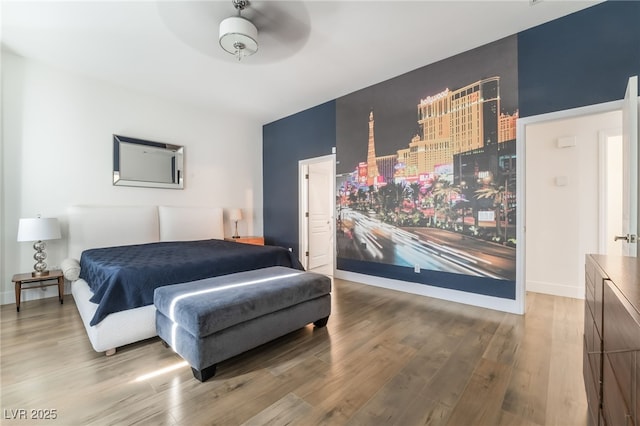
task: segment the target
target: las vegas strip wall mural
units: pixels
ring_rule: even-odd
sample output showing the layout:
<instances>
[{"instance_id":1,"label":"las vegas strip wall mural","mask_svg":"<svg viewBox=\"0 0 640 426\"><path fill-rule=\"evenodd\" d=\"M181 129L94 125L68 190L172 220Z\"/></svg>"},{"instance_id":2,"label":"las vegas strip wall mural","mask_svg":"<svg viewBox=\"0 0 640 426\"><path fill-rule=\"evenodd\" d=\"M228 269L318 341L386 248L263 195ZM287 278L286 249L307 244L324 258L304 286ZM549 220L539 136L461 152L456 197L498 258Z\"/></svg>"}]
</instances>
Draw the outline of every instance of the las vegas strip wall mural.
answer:
<instances>
[{"instance_id":1,"label":"las vegas strip wall mural","mask_svg":"<svg viewBox=\"0 0 640 426\"><path fill-rule=\"evenodd\" d=\"M446 287L453 277L458 288L513 299L516 274L516 120L518 116L517 97L517 37L512 36L427 66L345 96L336 100L337 152L336 180L337 252L339 268L349 270L355 263L357 272L366 272L369 266L382 267L386 265L433 272L429 284Z\"/></svg>"}]
</instances>

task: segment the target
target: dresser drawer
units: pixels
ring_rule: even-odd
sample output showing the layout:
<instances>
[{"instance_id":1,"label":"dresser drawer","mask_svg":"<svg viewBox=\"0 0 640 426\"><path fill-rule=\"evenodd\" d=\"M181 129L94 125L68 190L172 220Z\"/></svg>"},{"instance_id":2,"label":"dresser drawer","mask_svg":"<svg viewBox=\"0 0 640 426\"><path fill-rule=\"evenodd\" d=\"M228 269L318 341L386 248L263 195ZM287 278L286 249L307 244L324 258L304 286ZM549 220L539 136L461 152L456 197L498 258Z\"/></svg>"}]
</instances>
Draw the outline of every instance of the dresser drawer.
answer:
<instances>
[{"instance_id":1,"label":"dresser drawer","mask_svg":"<svg viewBox=\"0 0 640 426\"><path fill-rule=\"evenodd\" d=\"M640 355L640 316L627 301L625 297L611 281L605 281L604 292L604 312L603 347L605 368L603 377L605 388L605 395L608 390L616 387L619 393L619 397L626 407L629 415L637 419L638 415L638 386L637 382L638 372L638 359ZM627 424L625 423L613 423L617 424Z\"/></svg>"},{"instance_id":2,"label":"dresser drawer","mask_svg":"<svg viewBox=\"0 0 640 426\"><path fill-rule=\"evenodd\" d=\"M585 260L585 304L583 373L589 408L589 424L595 424L613 426L640 426L640 258L619 256L607 256L588 254ZM601 405L594 407L594 396L597 390ZM600 358L590 356L599 352Z\"/></svg>"},{"instance_id":3,"label":"dresser drawer","mask_svg":"<svg viewBox=\"0 0 640 426\"><path fill-rule=\"evenodd\" d=\"M605 272L601 270L592 258L588 256L587 258L585 271L586 275L585 282L585 292L586 302L594 317L596 328L601 338L602 336L602 328L603 314L602 310L603 296L603 281L608 278Z\"/></svg>"},{"instance_id":4,"label":"dresser drawer","mask_svg":"<svg viewBox=\"0 0 640 426\"><path fill-rule=\"evenodd\" d=\"M603 396L602 409L606 424L612 426L636 426L632 415L623 395L624 392L619 387L612 367L606 356L603 363Z\"/></svg>"},{"instance_id":5,"label":"dresser drawer","mask_svg":"<svg viewBox=\"0 0 640 426\"><path fill-rule=\"evenodd\" d=\"M591 370L591 374L595 381L599 382L601 379L601 375L602 343L597 332L593 321L589 322L588 321L589 314L587 309L585 309L586 313L585 315L584 338L584 348L586 361L585 366L589 366Z\"/></svg>"},{"instance_id":6,"label":"dresser drawer","mask_svg":"<svg viewBox=\"0 0 640 426\"><path fill-rule=\"evenodd\" d=\"M599 354L588 353L586 342L585 343L583 361L583 375L588 406L589 425L599 425L600 408L600 390L599 363L597 369L597 376L594 376L594 371L596 371L596 354L599 361L600 357Z\"/></svg>"}]
</instances>

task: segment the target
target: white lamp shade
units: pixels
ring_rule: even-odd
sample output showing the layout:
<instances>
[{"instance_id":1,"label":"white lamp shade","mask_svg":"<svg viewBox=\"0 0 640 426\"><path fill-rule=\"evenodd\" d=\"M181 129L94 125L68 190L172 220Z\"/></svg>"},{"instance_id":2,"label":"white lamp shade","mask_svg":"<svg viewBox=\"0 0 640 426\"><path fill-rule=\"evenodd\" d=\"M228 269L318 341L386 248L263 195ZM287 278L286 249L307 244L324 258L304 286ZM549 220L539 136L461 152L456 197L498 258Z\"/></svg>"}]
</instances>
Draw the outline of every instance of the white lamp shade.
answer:
<instances>
[{"instance_id":1,"label":"white lamp shade","mask_svg":"<svg viewBox=\"0 0 640 426\"><path fill-rule=\"evenodd\" d=\"M60 226L57 218L21 218L19 222L19 226L17 238L17 241L29 241L52 240L61 238Z\"/></svg>"},{"instance_id":2,"label":"white lamp shade","mask_svg":"<svg viewBox=\"0 0 640 426\"><path fill-rule=\"evenodd\" d=\"M234 209L231 209L229 215L229 219L232 221L238 221L242 220L242 210L238 208Z\"/></svg>"},{"instance_id":3,"label":"white lamp shade","mask_svg":"<svg viewBox=\"0 0 640 426\"><path fill-rule=\"evenodd\" d=\"M222 48L229 53L233 54L237 54L238 49L235 45L238 43L243 46L242 53L245 57L254 54L258 49L257 37L258 33L257 28L248 20L242 17L237 16L227 18L220 23L219 32L219 42Z\"/></svg>"}]
</instances>

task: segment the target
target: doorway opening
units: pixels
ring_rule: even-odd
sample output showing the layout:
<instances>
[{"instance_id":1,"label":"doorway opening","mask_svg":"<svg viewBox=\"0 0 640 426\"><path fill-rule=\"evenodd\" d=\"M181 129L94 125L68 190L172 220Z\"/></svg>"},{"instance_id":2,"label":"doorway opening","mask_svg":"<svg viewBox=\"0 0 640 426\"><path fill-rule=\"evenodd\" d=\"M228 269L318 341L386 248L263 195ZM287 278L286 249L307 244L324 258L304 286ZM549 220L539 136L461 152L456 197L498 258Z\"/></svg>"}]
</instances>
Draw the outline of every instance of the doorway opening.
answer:
<instances>
[{"instance_id":1,"label":"doorway opening","mask_svg":"<svg viewBox=\"0 0 640 426\"><path fill-rule=\"evenodd\" d=\"M604 131L600 132L599 151L599 191L600 195L599 206L599 254L616 255L620 256L624 254L623 245L615 240L615 236L619 235L623 227L623 181L623 139L621 129L613 131Z\"/></svg>"},{"instance_id":2,"label":"doorway opening","mask_svg":"<svg viewBox=\"0 0 640 426\"><path fill-rule=\"evenodd\" d=\"M525 295L527 290L568 297L584 298L584 254L602 251L604 236L602 217L604 192L607 188L602 184L602 138L611 139L615 144L615 137L622 132L622 120L623 100L604 103L519 119L517 132L520 150L518 156L525 159L519 178L527 194L518 205L522 212L523 238L518 238L519 250L517 295L524 313ZM546 155L535 157L540 144L547 144ZM590 149L583 146L585 133L589 133ZM558 200L569 202L565 206L557 204ZM562 157L566 157L564 163L557 160Z\"/></svg>"}]
</instances>

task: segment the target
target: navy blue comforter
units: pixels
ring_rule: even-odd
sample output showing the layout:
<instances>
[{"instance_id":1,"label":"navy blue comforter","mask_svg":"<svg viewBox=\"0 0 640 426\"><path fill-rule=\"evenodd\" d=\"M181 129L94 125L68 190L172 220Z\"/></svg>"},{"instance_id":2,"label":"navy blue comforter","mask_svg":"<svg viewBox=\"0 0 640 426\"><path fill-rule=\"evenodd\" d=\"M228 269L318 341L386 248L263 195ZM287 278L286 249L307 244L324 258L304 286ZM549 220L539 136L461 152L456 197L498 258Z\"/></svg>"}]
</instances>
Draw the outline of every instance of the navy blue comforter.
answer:
<instances>
[{"instance_id":1,"label":"navy blue comforter","mask_svg":"<svg viewBox=\"0 0 640 426\"><path fill-rule=\"evenodd\" d=\"M285 248L272 246L259 246L219 240L205 240L184 242L165 242L85 250L82 254L80 277L87 282L94 294L91 301L99 305L90 325L96 325L109 314L152 304L155 288L166 285L182 283L222 275L273 266L281 266L303 269L296 257Z\"/></svg>"}]
</instances>

